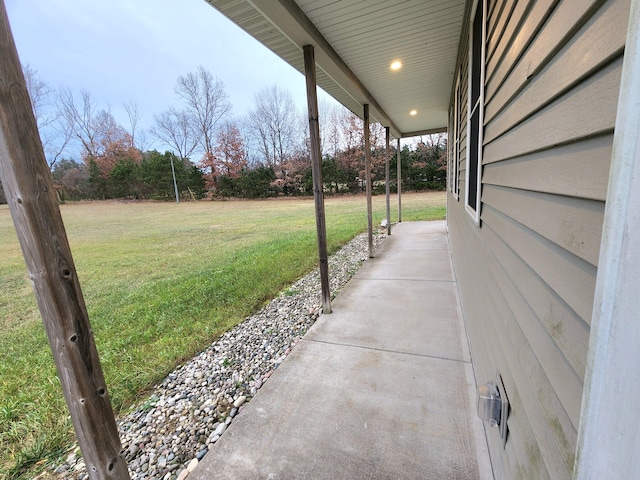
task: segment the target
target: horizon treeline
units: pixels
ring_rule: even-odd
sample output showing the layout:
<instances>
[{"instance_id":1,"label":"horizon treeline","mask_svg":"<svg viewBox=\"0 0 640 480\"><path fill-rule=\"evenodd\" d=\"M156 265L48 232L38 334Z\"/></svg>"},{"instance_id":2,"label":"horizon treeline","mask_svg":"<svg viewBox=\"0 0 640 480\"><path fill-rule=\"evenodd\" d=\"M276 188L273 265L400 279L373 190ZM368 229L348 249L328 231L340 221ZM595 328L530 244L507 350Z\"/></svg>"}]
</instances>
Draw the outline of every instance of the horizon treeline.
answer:
<instances>
[{"instance_id":1,"label":"horizon treeline","mask_svg":"<svg viewBox=\"0 0 640 480\"><path fill-rule=\"evenodd\" d=\"M137 199L174 200L176 194L185 199L232 197L259 198L313 194L307 117L303 112L298 112L290 93L275 85L254 94L254 106L245 117L233 117L223 83L202 67L177 78L175 89L177 104L153 116L154 124L147 132L139 127L141 115L135 103L123 104L129 120L128 127L118 123L109 109L99 108L89 92L84 90L77 95L66 88L53 89L27 64L23 69L43 147L60 200ZM363 121L337 103L320 102L320 117L323 185L326 195L362 192L365 186ZM445 189L446 173L446 134L425 137L401 148L403 190ZM385 129L379 124L372 124L370 129L373 193L384 193L385 163ZM391 149L391 188L396 191L397 152L394 144ZM0 204L6 202L0 184Z\"/></svg>"}]
</instances>

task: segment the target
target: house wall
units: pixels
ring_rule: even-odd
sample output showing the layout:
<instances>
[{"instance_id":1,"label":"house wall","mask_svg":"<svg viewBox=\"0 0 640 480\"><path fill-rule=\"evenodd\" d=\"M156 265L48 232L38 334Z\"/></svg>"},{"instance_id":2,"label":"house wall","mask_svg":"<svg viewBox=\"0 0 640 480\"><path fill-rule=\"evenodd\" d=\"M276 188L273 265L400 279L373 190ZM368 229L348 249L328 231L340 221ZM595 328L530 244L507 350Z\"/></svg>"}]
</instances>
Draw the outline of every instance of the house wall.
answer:
<instances>
[{"instance_id":1,"label":"house wall","mask_svg":"<svg viewBox=\"0 0 640 480\"><path fill-rule=\"evenodd\" d=\"M629 9L629 0L594 1L590 0L488 0L486 26L484 123L480 226L465 209L465 192L467 139L468 33L462 36L457 72L460 77L460 111L455 112L455 90L452 95L449 132L455 132L453 123L457 117L459 178L452 178L449 185L457 183L459 195L452 191L448 195L448 222L454 263L478 384L484 383L501 375L511 405L508 440L503 448L497 428L487 428L488 442L496 479L570 479L574 461L596 274L623 52ZM452 151L456 142L450 139Z\"/></svg>"}]
</instances>

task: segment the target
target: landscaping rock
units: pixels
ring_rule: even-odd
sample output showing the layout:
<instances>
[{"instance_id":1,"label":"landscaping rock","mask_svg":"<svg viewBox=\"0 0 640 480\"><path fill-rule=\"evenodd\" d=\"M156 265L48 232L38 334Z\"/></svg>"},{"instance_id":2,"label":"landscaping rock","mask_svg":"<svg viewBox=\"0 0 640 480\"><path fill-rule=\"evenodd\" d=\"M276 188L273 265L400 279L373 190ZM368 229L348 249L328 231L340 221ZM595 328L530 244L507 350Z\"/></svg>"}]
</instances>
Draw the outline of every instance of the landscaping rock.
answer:
<instances>
[{"instance_id":1,"label":"landscaping rock","mask_svg":"<svg viewBox=\"0 0 640 480\"><path fill-rule=\"evenodd\" d=\"M132 480L152 479L184 480L190 471L232 424L233 417L240 414L259 390L320 315L322 302L319 271L317 270L297 281L258 312L224 334L205 350L169 374L136 409L118 420L122 448L129 465ZM332 295L336 295L368 257L368 240L365 233L356 237L329 258L330 286ZM80 455L69 455L63 464L54 465L50 471L57 479L75 480L81 476L86 479L85 467ZM374 234L376 247L385 239L385 234Z\"/></svg>"}]
</instances>

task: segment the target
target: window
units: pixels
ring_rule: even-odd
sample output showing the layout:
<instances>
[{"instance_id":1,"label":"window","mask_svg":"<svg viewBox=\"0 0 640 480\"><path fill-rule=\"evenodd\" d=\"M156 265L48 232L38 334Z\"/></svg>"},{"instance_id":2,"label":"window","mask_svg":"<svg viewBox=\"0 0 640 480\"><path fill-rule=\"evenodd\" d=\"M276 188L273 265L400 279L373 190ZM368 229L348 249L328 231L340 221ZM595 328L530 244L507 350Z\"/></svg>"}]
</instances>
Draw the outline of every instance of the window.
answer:
<instances>
[{"instance_id":1,"label":"window","mask_svg":"<svg viewBox=\"0 0 640 480\"><path fill-rule=\"evenodd\" d=\"M472 18L470 33L469 64L469 91L467 151L467 165L465 195L466 207L478 226L480 217L481 172L482 160L482 135L484 92L484 55L485 33L484 0L478 0Z\"/></svg>"}]
</instances>

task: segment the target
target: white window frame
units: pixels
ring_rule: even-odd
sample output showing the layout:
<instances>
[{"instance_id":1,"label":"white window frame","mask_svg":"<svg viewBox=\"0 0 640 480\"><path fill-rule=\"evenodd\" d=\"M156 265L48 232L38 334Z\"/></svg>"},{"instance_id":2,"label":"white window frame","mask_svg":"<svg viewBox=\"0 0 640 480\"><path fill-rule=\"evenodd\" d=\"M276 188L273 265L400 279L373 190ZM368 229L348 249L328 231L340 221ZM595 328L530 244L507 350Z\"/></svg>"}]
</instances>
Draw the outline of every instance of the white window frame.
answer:
<instances>
[{"instance_id":1,"label":"white window frame","mask_svg":"<svg viewBox=\"0 0 640 480\"><path fill-rule=\"evenodd\" d=\"M460 152L460 88L460 73L456 73L456 78L454 94L453 125L453 142L450 142L452 146L452 167L451 169L452 175L450 187L452 194L456 200L459 200L459 174Z\"/></svg>"},{"instance_id":2,"label":"white window frame","mask_svg":"<svg viewBox=\"0 0 640 480\"><path fill-rule=\"evenodd\" d=\"M471 10L469 36L468 79L467 138L465 188L465 208L477 226L480 226L481 200L482 154L484 113L484 91L485 69L486 25L486 0L476 0ZM473 36L474 19L481 1L482 3L482 43L480 65L480 86L479 97L475 105L472 105L472 76L475 72L473 70ZM469 172L471 167L470 156L472 151L471 142L473 135L471 131L471 118L474 112L475 108L479 109L478 129L477 142L477 156L476 195L475 210L469 203L470 177Z\"/></svg>"}]
</instances>

